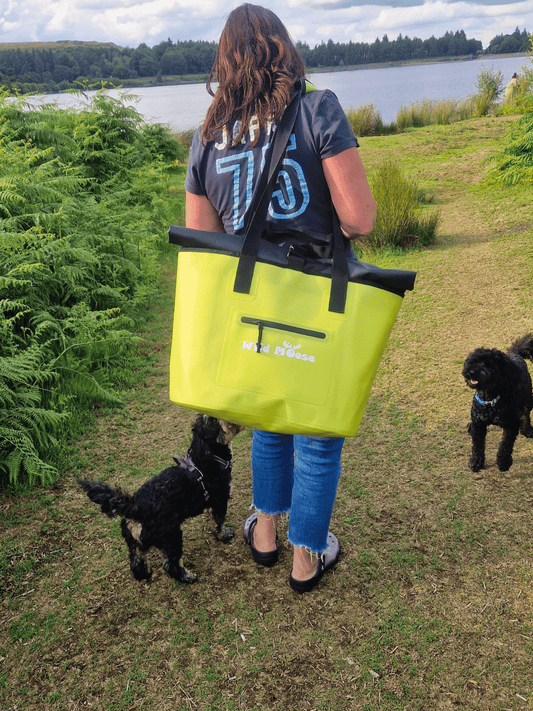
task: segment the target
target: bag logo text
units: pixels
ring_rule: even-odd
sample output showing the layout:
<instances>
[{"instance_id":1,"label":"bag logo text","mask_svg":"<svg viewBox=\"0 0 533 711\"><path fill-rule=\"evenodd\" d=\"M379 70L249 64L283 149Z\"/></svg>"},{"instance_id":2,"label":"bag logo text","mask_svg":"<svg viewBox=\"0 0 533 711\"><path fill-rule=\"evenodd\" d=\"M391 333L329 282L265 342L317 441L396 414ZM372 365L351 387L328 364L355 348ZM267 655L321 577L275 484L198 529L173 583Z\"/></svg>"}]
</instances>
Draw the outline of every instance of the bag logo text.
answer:
<instances>
[{"instance_id":1,"label":"bag logo text","mask_svg":"<svg viewBox=\"0 0 533 711\"><path fill-rule=\"evenodd\" d=\"M300 352L301 344L291 344L286 341L283 341L283 346L274 346L273 355L313 363L315 362L315 356L303 353ZM257 352L258 348L257 343L245 340L243 342L242 349L250 351ZM261 343L260 352L262 354L270 354L271 345Z\"/></svg>"}]
</instances>

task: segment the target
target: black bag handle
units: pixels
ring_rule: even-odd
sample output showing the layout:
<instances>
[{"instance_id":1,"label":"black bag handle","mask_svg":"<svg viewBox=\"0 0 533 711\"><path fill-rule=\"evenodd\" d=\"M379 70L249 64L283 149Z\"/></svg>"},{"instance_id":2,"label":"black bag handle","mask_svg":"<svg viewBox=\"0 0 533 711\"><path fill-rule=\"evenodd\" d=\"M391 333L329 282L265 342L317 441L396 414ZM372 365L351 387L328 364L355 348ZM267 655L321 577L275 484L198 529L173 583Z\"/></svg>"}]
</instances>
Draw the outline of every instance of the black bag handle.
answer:
<instances>
[{"instance_id":1,"label":"black bag handle","mask_svg":"<svg viewBox=\"0 0 533 711\"><path fill-rule=\"evenodd\" d=\"M272 193L284 156L286 148L300 109L301 96L305 93L305 79L302 78L296 85L290 101L275 132L268 155L249 209L249 218L240 255L233 290L238 293L250 293L251 286L261 238ZM349 270L344 245L344 241L337 215L332 204L333 220L333 254L331 278L332 280L329 305L329 312L344 313L346 300Z\"/></svg>"}]
</instances>

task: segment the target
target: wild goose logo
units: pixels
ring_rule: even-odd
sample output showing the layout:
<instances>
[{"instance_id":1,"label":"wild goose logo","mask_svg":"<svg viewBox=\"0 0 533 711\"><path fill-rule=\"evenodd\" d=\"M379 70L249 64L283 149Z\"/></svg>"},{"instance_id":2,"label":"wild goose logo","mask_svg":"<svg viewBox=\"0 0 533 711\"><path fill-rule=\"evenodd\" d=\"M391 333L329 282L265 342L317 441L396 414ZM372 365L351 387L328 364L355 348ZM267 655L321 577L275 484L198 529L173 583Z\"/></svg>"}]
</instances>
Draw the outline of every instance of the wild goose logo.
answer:
<instances>
[{"instance_id":1,"label":"wild goose logo","mask_svg":"<svg viewBox=\"0 0 533 711\"><path fill-rule=\"evenodd\" d=\"M286 341L283 341L283 345L278 345L274 346L271 354L271 344L260 343L259 354L270 354L274 355L311 363L315 363L315 357L316 356L300 352L301 344L291 344ZM242 350L258 353L258 344L251 341L243 340Z\"/></svg>"}]
</instances>

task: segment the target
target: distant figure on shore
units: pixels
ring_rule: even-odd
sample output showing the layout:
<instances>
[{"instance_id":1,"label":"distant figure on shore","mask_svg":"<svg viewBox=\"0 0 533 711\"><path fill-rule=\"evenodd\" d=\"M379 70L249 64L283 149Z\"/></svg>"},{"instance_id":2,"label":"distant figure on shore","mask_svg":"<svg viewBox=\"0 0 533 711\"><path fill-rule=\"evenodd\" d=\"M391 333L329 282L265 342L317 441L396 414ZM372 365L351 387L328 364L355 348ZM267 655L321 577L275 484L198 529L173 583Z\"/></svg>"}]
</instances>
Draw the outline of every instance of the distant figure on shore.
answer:
<instances>
[{"instance_id":1,"label":"distant figure on shore","mask_svg":"<svg viewBox=\"0 0 533 711\"><path fill-rule=\"evenodd\" d=\"M516 72L512 75L512 78L506 87L505 94L505 98L507 102L512 99L517 87L518 83L518 76Z\"/></svg>"}]
</instances>

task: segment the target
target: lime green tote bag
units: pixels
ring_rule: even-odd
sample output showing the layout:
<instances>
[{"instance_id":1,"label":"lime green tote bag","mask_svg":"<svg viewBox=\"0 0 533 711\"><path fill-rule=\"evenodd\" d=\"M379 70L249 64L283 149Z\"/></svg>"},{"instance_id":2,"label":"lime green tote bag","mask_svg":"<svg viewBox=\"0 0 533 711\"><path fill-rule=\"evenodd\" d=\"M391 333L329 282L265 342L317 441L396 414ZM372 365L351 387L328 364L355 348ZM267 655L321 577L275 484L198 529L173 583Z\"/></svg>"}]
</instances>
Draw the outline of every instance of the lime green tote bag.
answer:
<instances>
[{"instance_id":1,"label":"lime green tote bag","mask_svg":"<svg viewBox=\"0 0 533 711\"><path fill-rule=\"evenodd\" d=\"M406 291L414 287L414 272L381 269L346 257L345 243L336 220L333 238L333 259L320 259L297 249L291 250L263 239L262 228L271 193L298 108L299 92L287 109L276 133L269 169L264 169L245 236L211 233L173 226L169 230L170 241L181 246L178 254L175 305L170 364L170 399L178 404L241 425L265 431L316 436L355 436L363 414L377 370Z\"/></svg>"}]
</instances>

